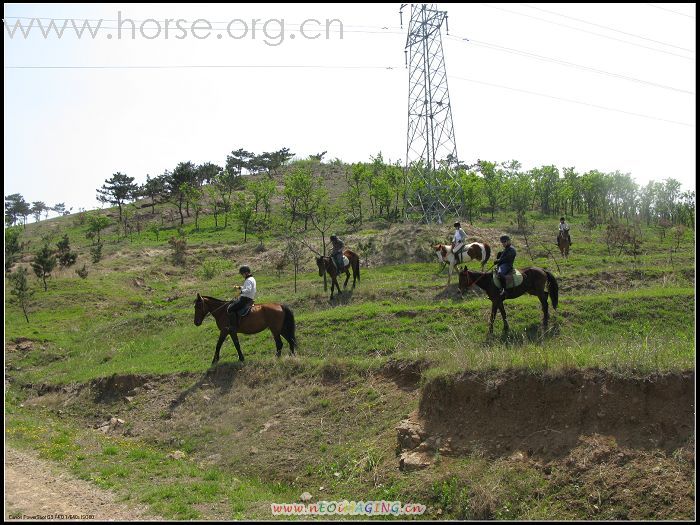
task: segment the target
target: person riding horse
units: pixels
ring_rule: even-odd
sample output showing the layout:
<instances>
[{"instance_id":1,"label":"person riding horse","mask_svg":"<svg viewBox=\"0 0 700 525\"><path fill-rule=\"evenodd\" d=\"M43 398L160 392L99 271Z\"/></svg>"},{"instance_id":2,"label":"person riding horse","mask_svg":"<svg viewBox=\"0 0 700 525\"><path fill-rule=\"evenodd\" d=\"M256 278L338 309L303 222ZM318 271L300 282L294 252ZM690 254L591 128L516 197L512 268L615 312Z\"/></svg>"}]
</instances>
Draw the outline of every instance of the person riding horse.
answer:
<instances>
[{"instance_id":1,"label":"person riding horse","mask_svg":"<svg viewBox=\"0 0 700 525\"><path fill-rule=\"evenodd\" d=\"M560 217L559 234L557 238L557 245L559 245L559 238L565 235L568 239L569 245L573 244L571 240L570 232L570 228L564 217Z\"/></svg>"},{"instance_id":2,"label":"person riding horse","mask_svg":"<svg viewBox=\"0 0 700 525\"><path fill-rule=\"evenodd\" d=\"M504 297L506 293L506 275L513 270L513 264L516 256L516 252L511 243L509 235L501 235L500 240L504 248L503 252L498 252L495 263L497 266L497 275L502 287L499 293L501 297Z\"/></svg>"},{"instance_id":3,"label":"person riding horse","mask_svg":"<svg viewBox=\"0 0 700 525\"><path fill-rule=\"evenodd\" d=\"M452 246L452 250L455 256L459 256L461 251L465 245L467 237L466 233L461 227L460 222L455 222L454 226L456 229L453 237ZM456 257L459 262L461 259L460 257Z\"/></svg>"},{"instance_id":4,"label":"person riding horse","mask_svg":"<svg viewBox=\"0 0 700 525\"><path fill-rule=\"evenodd\" d=\"M337 268L338 272L342 271L344 267L343 261L343 257L344 245L343 241L335 235L331 235L330 238L332 245L332 250L330 256L335 263Z\"/></svg>"},{"instance_id":5,"label":"person riding horse","mask_svg":"<svg viewBox=\"0 0 700 525\"><path fill-rule=\"evenodd\" d=\"M233 287L240 290L240 294L238 298L230 304L227 310L229 316L231 333L235 333L239 324L239 315L242 310L252 305L256 294L256 281L249 267L246 265L240 267L239 272L245 279L242 286L236 285Z\"/></svg>"}]
</instances>

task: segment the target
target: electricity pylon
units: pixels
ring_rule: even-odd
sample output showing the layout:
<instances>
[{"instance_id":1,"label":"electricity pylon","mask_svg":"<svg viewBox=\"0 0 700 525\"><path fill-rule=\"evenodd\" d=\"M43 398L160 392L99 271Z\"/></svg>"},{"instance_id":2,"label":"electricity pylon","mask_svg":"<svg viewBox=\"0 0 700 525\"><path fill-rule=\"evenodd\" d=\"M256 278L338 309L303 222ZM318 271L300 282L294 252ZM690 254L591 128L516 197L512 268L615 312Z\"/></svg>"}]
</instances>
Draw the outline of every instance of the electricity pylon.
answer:
<instances>
[{"instance_id":1,"label":"electricity pylon","mask_svg":"<svg viewBox=\"0 0 700 525\"><path fill-rule=\"evenodd\" d=\"M456 214L455 204L456 196L453 171L446 168L458 162L440 28L445 21L448 32L446 11L437 11L435 4L411 4L411 15L405 49L406 61L409 72L408 121L406 158L406 173L409 191L407 198L409 209L422 212L422 221L442 223L446 214Z\"/></svg>"}]
</instances>

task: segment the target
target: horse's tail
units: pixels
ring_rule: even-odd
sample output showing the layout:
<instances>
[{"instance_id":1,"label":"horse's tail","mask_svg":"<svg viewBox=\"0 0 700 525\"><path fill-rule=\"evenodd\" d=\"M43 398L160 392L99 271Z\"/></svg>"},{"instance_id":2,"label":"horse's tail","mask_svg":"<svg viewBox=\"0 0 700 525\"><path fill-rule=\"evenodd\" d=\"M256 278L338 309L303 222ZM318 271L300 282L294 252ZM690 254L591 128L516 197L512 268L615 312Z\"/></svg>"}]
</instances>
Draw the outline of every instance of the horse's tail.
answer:
<instances>
[{"instance_id":1,"label":"horse's tail","mask_svg":"<svg viewBox=\"0 0 700 525\"><path fill-rule=\"evenodd\" d=\"M484 264L489 260L491 253L491 249L489 244L485 243L483 243L485 248L486 255L483 262L484 262Z\"/></svg>"},{"instance_id":2,"label":"horse's tail","mask_svg":"<svg viewBox=\"0 0 700 525\"><path fill-rule=\"evenodd\" d=\"M295 322L294 315L291 309L285 305L281 305L284 313L284 317L282 327L281 334L289 343L292 354L297 344L295 332Z\"/></svg>"},{"instance_id":3,"label":"horse's tail","mask_svg":"<svg viewBox=\"0 0 700 525\"><path fill-rule=\"evenodd\" d=\"M549 287L549 294L552 304L553 308L556 309L558 305L558 284L555 278L549 271L545 271L547 276L547 280Z\"/></svg>"}]
</instances>

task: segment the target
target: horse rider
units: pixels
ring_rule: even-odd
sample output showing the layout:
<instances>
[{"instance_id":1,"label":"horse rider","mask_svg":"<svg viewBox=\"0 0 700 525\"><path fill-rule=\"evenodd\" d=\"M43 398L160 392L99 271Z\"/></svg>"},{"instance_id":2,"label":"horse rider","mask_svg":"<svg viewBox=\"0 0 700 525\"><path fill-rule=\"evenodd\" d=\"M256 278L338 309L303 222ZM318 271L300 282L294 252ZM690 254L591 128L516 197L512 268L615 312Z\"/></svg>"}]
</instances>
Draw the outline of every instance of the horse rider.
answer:
<instances>
[{"instance_id":1,"label":"horse rider","mask_svg":"<svg viewBox=\"0 0 700 525\"><path fill-rule=\"evenodd\" d=\"M245 279L242 286L234 285L234 289L240 289L240 294L238 298L230 304L227 310L229 316L231 333L235 333L239 323L239 315L240 311L253 304L257 290L256 281L248 265L244 265L239 268L239 272Z\"/></svg>"},{"instance_id":2,"label":"horse rider","mask_svg":"<svg viewBox=\"0 0 700 525\"><path fill-rule=\"evenodd\" d=\"M568 237L569 245L572 245L572 243L570 235L570 228L564 217L560 217L559 231L559 235L565 235ZM557 246L559 243L559 236L557 239Z\"/></svg>"},{"instance_id":3,"label":"horse rider","mask_svg":"<svg viewBox=\"0 0 700 525\"><path fill-rule=\"evenodd\" d=\"M457 260L460 260L459 254L463 248L465 244L467 237L466 233L461 227L459 222L454 222L455 231L452 243L452 250L455 255Z\"/></svg>"},{"instance_id":4,"label":"horse rider","mask_svg":"<svg viewBox=\"0 0 700 525\"><path fill-rule=\"evenodd\" d=\"M495 263L497 266L497 275L502 287L500 291L501 297L504 297L506 292L506 275L512 271L514 262L516 256L516 252L511 243L510 237L507 235L501 235L500 240L504 248L503 252L498 252Z\"/></svg>"},{"instance_id":5,"label":"horse rider","mask_svg":"<svg viewBox=\"0 0 700 525\"><path fill-rule=\"evenodd\" d=\"M331 235L330 238L332 245L332 250L330 255L332 259L335 262L338 272L342 271L343 267L344 267L343 260L344 242L335 235Z\"/></svg>"}]
</instances>

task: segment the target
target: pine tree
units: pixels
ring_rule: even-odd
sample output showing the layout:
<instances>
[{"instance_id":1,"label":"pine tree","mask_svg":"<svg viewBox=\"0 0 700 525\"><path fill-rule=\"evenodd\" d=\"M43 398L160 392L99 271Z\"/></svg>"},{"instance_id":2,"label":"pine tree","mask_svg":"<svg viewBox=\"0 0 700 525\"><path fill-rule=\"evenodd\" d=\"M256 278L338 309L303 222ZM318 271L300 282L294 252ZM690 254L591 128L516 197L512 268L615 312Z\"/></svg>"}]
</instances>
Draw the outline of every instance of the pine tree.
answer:
<instances>
[{"instance_id":1,"label":"pine tree","mask_svg":"<svg viewBox=\"0 0 700 525\"><path fill-rule=\"evenodd\" d=\"M47 284L46 280L55 268L57 261L56 257L47 244L45 244L35 255L34 260L30 263L36 275L43 280L45 291L47 291Z\"/></svg>"},{"instance_id":2,"label":"pine tree","mask_svg":"<svg viewBox=\"0 0 700 525\"><path fill-rule=\"evenodd\" d=\"M26 321L29 323L27 308L34 291L29 288L27 277L27 269L21 266L17 271L9 275L9 278L12 283L12 288L10 291L11 295L15 296L12 302L16 302L22 308Z\"/></svg>"}]
</instances>

